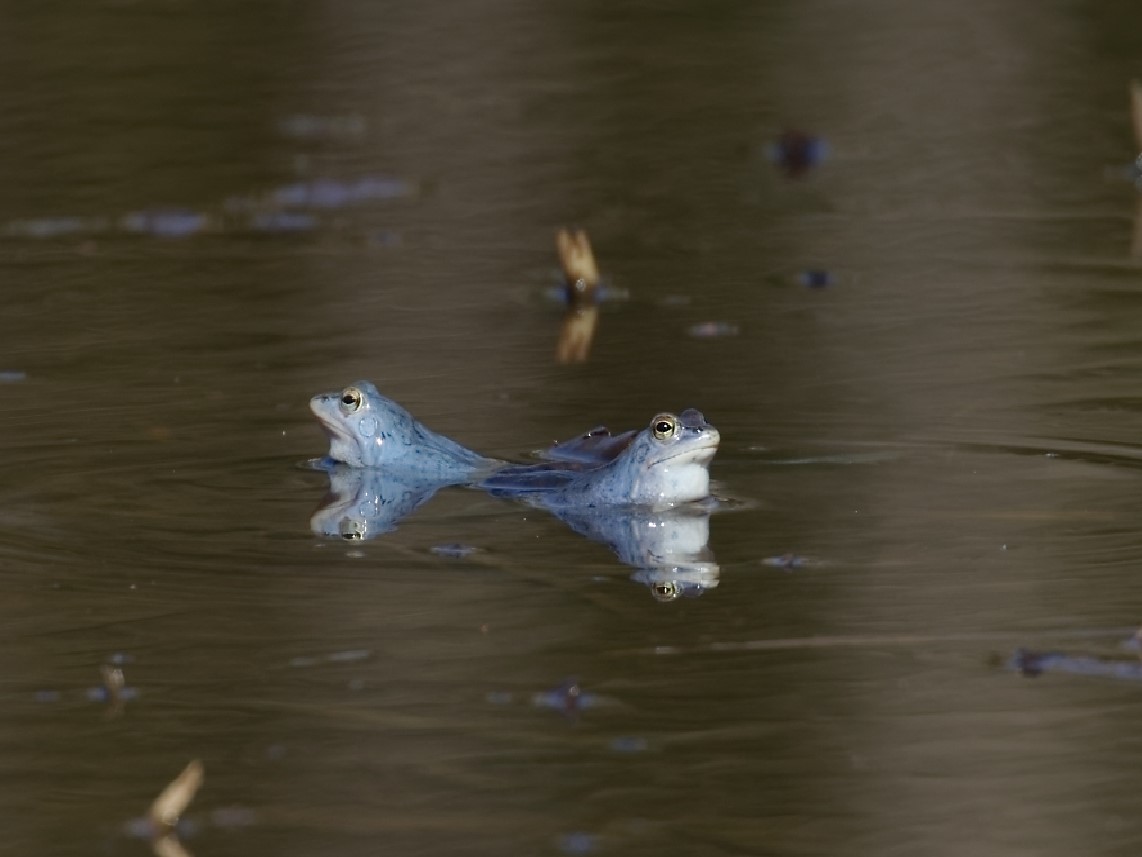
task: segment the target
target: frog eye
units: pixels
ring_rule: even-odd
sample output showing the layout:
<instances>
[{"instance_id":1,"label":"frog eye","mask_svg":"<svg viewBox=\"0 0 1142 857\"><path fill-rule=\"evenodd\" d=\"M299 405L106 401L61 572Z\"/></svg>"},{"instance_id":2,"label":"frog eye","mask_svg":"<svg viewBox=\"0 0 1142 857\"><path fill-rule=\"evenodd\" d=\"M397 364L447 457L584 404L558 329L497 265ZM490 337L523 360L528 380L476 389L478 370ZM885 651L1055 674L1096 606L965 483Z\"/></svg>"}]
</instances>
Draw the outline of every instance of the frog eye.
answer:
<instances>
[{"instance_id":1,"label":"frog eye","mask_svg":"<svg viewBox=\"0 0 1142 857\"><path fill-rule=\"evenodd\" d=\"M653 434L656 440L665 441L671 438L674 434L677 428L677 418L671 414L660 414L652 421L651 426Z\"/></svg>"},{"instance_id":2,"label":"frog eye","mask_svg":"<svg viewBox=\"0 0 1142 857\"><path fill-rule=\"evenodd\" d=\"M675 581L661 581L655 583L652 588L652 594L655 599L662 602L672 601L678 598L682 593L681 587Z\"/></svg>"},{"instance_id":3,"label":"frog eye","mask_svg":"<svg viewBox=\"0 0 1142 857\"><path fill-rule=\"evenodd\" d=\"M360 407L362 400L362 396L359 390L353 387L348 387L342 393L340 399L341 408L344 413L348 414L352 414Z\"/></svg>"}]
</instances>

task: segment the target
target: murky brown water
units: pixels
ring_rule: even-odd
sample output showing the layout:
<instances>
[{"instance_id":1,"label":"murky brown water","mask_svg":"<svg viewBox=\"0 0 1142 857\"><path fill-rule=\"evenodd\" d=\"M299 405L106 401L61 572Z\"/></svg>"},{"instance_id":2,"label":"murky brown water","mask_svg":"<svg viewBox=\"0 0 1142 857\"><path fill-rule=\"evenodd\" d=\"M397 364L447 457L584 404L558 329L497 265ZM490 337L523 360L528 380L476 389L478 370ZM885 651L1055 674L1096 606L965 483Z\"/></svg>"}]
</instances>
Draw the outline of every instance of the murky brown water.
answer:
<instances>
[{"instance_id":1,"label":"murky brown water","mask_svg":"<svg viewBox=\"0 0 1142 857\"><path fill-rule=\"evenodd\" d=\"M0 574L4 671L0 800L3 852L58 855L148 853L123 828L192 757L207 767L184 845L196 854L1133 854L1142 840L1138 810L1140 684L1086 675L1022 676L994 664L1020 646L1113 655L1141 617L1142 270L1131 249L1138 194L1105 175L1133 158L1125 86L1138 67L1138 5L858 3L550 8L523 2L460 5L117 2L9 7L0 26L0 372L0 435ZM432 426L484 452L515 456L594 425L639 426L658 410L701 407L725 439L712 473L736 507L709 520L720 575L702 596L659 604L613 553L541 512L455 488L442 493L385 536L348 544L309 533L327 479L297 466L326 448L306 405L309 395L366 376ZM632 297L604 307L589 363L567 367L553 361L560 311L541 297L552 281L554 229L585 225L607 276ZM823 133L831 149L821 170L790 181L764 159L765 143L790 126ZM113 659L136 694L118 713L88 697ZM576 713L538 705L534 697L575 678L588 698ZM278 195L302 192L294 232L257 219ZM737 336L694 338L686 330L707 321L737 325ZM816 291L795 282L804 269L829 270L836 284ZM452 542L482 549L466 559L432 553ZM765 562L788 554L804 559L790 570Z\"/></svg>"}]
</instances>

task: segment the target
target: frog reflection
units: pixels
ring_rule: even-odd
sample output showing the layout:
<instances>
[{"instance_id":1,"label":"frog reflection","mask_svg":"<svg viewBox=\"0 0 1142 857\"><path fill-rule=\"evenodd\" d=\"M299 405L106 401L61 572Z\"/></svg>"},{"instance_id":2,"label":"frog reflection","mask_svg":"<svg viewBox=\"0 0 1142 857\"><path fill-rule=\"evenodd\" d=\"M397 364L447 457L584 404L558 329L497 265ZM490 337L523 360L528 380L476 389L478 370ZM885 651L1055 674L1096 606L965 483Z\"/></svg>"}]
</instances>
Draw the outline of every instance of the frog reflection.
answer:
<instances>
[{"instance_id":1,"label":"frog reflection","mask_svg":"<svg viewBox=\"0 0 1142 857\"><path fill-rule=\"evenodd\" d=\"M603 426L538 453L539 462L516 464L485 457L431 430L365 380L312 398L309 406L330 439L329 454L315 464L328 472L331 484L330 496L311 519L313 531L349 539L366 539L388 531L442 488L453 484L482 489L493 495L546 509L581 534L609 545L663 601L716 586L717 567L707 553L709 507L693 509L695 503L711 504L708 467L718 448L720 433L695 409L656 415L644 429L613 435Z\"/></svg>"},{"instance_id":2,"label":"frog reflection","mask_svg":"<svg viewBox=\"0 0 1142 857\"><path fill-rule=\"evenodd\" d=\"M611 510L552 508L551 512L576 532L610 547L623 563L637 569L631 578L649 587L654 598L660 601L672 601L682 597L695 597L718 585L720 570L708 545L710 515L714 504L709 503L658 511L642 507L628 507Z\"/></svg>"},{"instance_id":3,"label":"frog reflection","mask_svg":"<svg viewBox=\"0 0 1142 857\"><path fill-rule=\"evenodd\" d=\"M324 468L329 476L330 488L320 506L310 519L313 533L350 540L365 540L393 530L397 523L427 501L442 487L456 483L448 480L428 478L416 474L335 465Z\"/></svg>"},{"instance_id":4,"label":"frog reflection","mask_svg":"<svg viewBox=\"0 0 1142 857\"><path fill-rule=\"evenodd\" d=\"M719 568L708 547L711 503L657 510L638 506L595 508L569 508L556 505L545 507L576 532L611 548L623 563L636 569L631 578L649 587L656 600L667 601L699 595L718 585ZM368 540L393 530L399 522L429 500L440 489L458 482L376 469L335 466L327 468L331 489L311 520L311 529L317 534L349 540ZM541 496L530 501L535 505L544 506Z\"/></svg>"}]
</instances>

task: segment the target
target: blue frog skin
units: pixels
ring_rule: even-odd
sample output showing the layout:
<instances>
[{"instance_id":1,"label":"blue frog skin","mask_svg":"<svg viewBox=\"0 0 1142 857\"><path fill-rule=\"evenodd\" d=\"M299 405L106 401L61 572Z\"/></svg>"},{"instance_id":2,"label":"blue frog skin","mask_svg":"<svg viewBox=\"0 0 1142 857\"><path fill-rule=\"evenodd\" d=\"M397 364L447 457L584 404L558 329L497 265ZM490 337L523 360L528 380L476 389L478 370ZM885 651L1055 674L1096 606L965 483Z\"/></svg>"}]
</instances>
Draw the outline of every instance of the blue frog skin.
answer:
<instances>
[{"instance_id":1,"label":"blue frog skin","mask_svg":"<svg viewBox=\"0 0 1142 857\"><path fill-rule=\"evenodd\" d=\"M369 381L359 381L339 391L318 394L310 400L310 408L329 437L330 446L326 464L387 469L459 484L470 480L502 463L486 458L427 428L397 403L380 394Z\"/></svg>"},{"instance_id":2,"label":"blue frog skin","mask_svg":"<svg viewBox=\"0 0 1142 857\"><path fill-rule=\"evenodd\" d=\"M339 391L314 396L309 405L330 438L329 454L317 466L328 473L331 491L309 522L314 533L349 540L366 540L390 531L444 487L465 486L546 509L580 535L607 545L659 601L697 595L718 586L719 569L708 549L709 517L717 503L709 495L709 468L721 436L698 410L657 414L644 429L613 435L603 426L538 452L539 462L513 464L479 454L425 427L402 407L379 393L371 383L361 380Z\"/></svg>"},{"instance_id":3,"label":"blue frog skin","mask_svg":"<svg viewBox=\"0 0 1142 857\"><path fill-rule=\"evenodd\" d=\"M664 508L709 497L709 467L721 438L717 430L695 409L656 415L645 429L613 436L602 427L540 453L547 461L528 464L512 464L485 457L424 426L405 409L378 392L373 383L359 381L339 391L321 394L311 398L310 407L331 440L325 465L376 469L444 484L467 484L482 488L497 496L516 497L551 508L639 505Z\"/></svg>"},{"instance_id":4,"label":"blue frog skin","mask_svg":"<svg viewBox=\"0 0 1142 857\"><path fill-rule=\"evenodd\" d=\"M658 511L641 505L551 507L549 511L576 533L610 548L621 562L632 569L631 578L647 587L656 600L667 601L700 595L718 586L720 569L708 547L710 517L714 503L695 503ZM327 470L331 487L320 507L313 514L309 525L315 534L350 541L366 541L392 531L405 518L448 484L436 479L378 469L334 465Z\"/></svg>"},{"instance_id":5,"label":"blue frog skin","mask_svg":"<svg viewBox=\"0 0 1142 857\"><path fill-rule=\"evenodd\" d=\"M579 468L562 465L559 461L546 464L505 466L494 471L480 482L480 486L498 496L519 497L548 508L591 507L623 505L641 505L657 508L667 508L709 497L709 465L715 454L720 440L719 432L696 409L687 409L677 416L668 412L657 415L646 428L631 435L620 451L608 446L601 462Z\"/></svg>"}]
</instances>

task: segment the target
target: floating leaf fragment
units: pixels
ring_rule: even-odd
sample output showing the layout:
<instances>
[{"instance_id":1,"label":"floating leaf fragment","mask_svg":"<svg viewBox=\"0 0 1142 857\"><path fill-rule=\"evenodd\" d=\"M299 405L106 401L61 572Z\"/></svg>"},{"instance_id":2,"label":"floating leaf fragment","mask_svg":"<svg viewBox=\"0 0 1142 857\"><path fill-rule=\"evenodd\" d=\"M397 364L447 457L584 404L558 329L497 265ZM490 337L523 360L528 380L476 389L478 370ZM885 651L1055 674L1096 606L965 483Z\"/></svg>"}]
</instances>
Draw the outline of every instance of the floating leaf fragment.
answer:
<instances>
[{"instance_id":1,"label":"floating leaf fragment","mask_svg":"<svg viewBox=\"0 0 1142 857\"><path fill-rule=\"evenodd\" d=\"M148 815L157 830L162 834L173 832L178 823L179 818L193 799L204 779L204 769L200 760L194 759L183 770L159 795L151 805Z\"/></svg>"},{"instance_id":2,"label":"floating leaf fragment","mask_svg":"<svg viewBox=\"0 0 1142 857\"><path fill-rule=\"evenodd\" d=\"M599 273L588 236L582 229L573 232L561 227L556 234L556 245L567 290L569 303L581 303L593 300L595 290L599 282Z\"/></svg>"}]
</instances>

